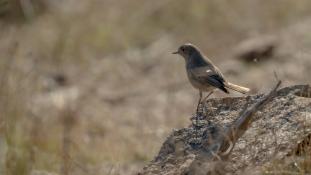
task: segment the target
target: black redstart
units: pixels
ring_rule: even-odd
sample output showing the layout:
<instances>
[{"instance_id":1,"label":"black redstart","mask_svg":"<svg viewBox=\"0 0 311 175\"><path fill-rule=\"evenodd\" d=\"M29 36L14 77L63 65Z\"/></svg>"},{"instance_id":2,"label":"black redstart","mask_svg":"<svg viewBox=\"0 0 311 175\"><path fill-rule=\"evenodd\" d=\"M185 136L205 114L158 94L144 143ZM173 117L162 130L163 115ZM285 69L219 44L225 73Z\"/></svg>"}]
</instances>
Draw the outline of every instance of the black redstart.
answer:
<instances>
[{"instance_id":1,"label":"black redstart","mask_svg":"<svg viewBox=\"0 0 311 175\"><path fill-rule=\"evenodd\" d=\"M248 88L233 84L225 80L225 79L221 72L194 44L186 43L178 48L178 50L172 54L179 54L185 59L186 65L187 74L190 82L191 82L192 86L199 90L200 99L199 97L198 107L201 102L202 98L202 92L211 92L203 99L206 100L213 92L213 90L217 88L221 90L226 93L229 93L228 89L229 89L245 94L251 90Z\"/></svg>"}]
</instances>

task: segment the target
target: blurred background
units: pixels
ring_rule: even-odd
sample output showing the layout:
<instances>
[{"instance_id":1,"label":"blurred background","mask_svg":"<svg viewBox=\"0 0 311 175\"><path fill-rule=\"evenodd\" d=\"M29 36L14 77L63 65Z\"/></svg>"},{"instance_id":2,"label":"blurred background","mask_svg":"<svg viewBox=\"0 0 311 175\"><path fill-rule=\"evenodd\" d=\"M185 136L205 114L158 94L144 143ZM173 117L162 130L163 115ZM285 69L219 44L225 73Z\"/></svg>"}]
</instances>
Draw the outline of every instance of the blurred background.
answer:
<instances>
[{"instance_id":1,"label":"blurred background","mask_svg":"<svg viewBox=\"0 0 311 175\"><path fill-rule=\"evenodd\" d=\"M311 84L311 0L276 0L272 1L250 0L161 0L157 1L135 0L0 0L0 174L17 175L52 175L61 174L65 175L134 174L156 155L163 141L174 128L181 128L190 124L190 118L195 109L199 94L188 82L185 71L183 58L171 54L183 43L190 42L198 46L222 71L229 81L252 88L252 93L265 92L275 83L274 71L284 85L303 84ZM212 97L222 97L226 95L218 91ZM239 96L232 91L231 96Z\"/></svg>"}]
</instances>

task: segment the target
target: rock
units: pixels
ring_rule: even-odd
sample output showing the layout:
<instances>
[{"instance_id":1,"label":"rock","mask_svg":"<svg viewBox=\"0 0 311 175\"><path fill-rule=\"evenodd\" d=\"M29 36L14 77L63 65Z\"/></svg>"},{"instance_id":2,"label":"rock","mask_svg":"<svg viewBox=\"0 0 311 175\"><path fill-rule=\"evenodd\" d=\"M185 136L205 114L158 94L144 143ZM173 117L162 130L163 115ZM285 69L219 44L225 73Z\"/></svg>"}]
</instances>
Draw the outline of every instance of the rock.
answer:
<instances>
[{"instance_id":1,"label":"rock","mask_svg":"<svg viewBox=\"0 0 311 175\"><path fill-rule=\"evenodd\" d=\"M235 49L234 53L235 57L245 62L255 62L267 60L269 58L273 57L275 54L275 50L277 46L277 38L272 36L262 36L258 37L252 38L241 42Z\"/></svg>"},{"instance_id":2,"label":"rock","mask_svg":"<svg viewBox=\"0 0 311 175\"><path fill-rule=\"evenodd\" d=\"M197 175L206 174L239 174L249 167L257 168L275 159L281 159L298 151L302 146L309 146L309 144L305 144L311 132L311 88L307 85L297 85L278 90L274 98L257 111L253 116L251 123L241 137L237 134L235 140L230 143L224 148L223 143L231 136L225 136L229 128L236 124L237 119L245 109L258 103L263 98L263 94L244 97L210 99L202 106L201 112L192 118L192 124L188 127L173 131L163 144L157 156L147 165L144 168L140 174L193 174Z\"/></svg>"}]
</instances>

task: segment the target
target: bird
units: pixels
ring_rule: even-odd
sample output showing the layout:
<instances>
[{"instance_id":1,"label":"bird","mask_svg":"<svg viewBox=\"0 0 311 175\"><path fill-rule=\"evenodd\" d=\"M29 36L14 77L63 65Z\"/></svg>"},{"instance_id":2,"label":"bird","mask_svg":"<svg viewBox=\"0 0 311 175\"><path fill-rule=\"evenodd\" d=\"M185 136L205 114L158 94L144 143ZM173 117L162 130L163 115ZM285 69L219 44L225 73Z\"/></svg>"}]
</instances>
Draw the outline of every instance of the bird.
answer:
<instances>
[{"instance_id":1,"label":"bird","mask_svg":"<svg viewBox=\"0 0 311 175\"><path fill-rule=\"evenodd\" d=\"M225 93L229 94L228 89L236 91L240 93L245 94L251 90L249 88L234 84L226 80L226 79L219 69L219 68L214 65L211 60L202 53L198 47L193 44L189 43L184 43L186 44L181 45L176 52L173 52L173 54L177 54L183 57L185 61L186 65L187 76L189 80L193 87L199 90L199 99L197 107L197 112L200 104L203 100L203 102L213 93L215 89L219 89ZM209 94L202 100L203 92L209 92Z\"/></svg>"}]
</instances>

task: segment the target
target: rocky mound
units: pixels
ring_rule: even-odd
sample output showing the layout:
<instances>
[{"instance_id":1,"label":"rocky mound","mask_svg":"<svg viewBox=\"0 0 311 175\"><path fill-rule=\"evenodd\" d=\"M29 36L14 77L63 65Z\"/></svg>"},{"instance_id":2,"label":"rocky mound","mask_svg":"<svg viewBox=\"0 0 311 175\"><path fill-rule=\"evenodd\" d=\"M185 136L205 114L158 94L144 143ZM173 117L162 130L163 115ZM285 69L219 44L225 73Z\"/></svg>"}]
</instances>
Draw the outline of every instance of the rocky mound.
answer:
<instances>
[{"instance_id":1,"label":"rocky mound","mask_svg":"<svg viewBox=\"0 0 311 175\"><path fill-rule=\"evenodd\" d=\"M171 133L163 144L158 154L150 164L146 166L140 174L210 174L238 174L250 168L255 169L273 160L278 160L295 153L299 153L305 149L300 145L303 143L309 143L308 136L311 132L311 88L307 85L298 85L284 88L274 92L272 90L269 95L258 95L243 97L232 98L210 99L202 105L199 112L192 117L192 124L188 127L176 130Z\"/></svg>"}]
</instances>

